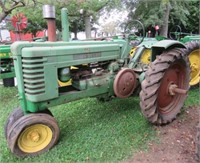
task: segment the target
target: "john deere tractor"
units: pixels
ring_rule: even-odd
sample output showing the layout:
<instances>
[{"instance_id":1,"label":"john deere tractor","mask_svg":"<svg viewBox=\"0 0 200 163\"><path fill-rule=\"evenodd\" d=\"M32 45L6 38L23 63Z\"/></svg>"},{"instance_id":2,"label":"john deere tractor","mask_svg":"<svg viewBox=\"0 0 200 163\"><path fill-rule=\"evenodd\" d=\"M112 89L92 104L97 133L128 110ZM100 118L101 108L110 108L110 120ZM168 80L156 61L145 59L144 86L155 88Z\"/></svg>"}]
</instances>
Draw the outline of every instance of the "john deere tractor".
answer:
<instances>
[{"instance_id":1,"label":"john deere tractor","mask_svg":"<svg viewBox=\"0 0 200 163\"><path fill-rule=\"evenodd\" d=\"M152 46L151 62L148 66L140 63L141 53L136 53L131 59L128 54L133 47L130 43L130 38L133 33L125 34L125 39L120 39L97 41L68 41L68 32L67 9L62 9L61 13L63 25L63 41L57 42L53 42L54 38L46 42L16 42L10 47L13 54L16 76L18 84L18 89L20 104L9 116L5 126L5 134L8 145L12 153L20 157L37 155L47 151L57 143L60 134L60 130L57 122L48 108L88 97L95 97L99 99L126 98L134 98L133 95L137 88L141 86L140 99L140 103L141 111L148 121L154 124L161 125L169 123L174 120L184 104L189 86L190 71L188 59L184 52L185 45L177 41L167 40L160 41ZM65 83L70 81L71 83L63 87L59 87L58 80ZM47 5L47 9L53 7Z\"/></svg>"},{"instance_id":2,"label":"john deere tractor","mask_svg":"<svg viewBox=\"0 0 200 163\"><path fill-rule=\"evenodd\" d=\"M6 87L10 87L14 86L14 76L15 78L14 65L13 60L10 50L10 45L0 45L0 79L2 79L3 83L4 86Z\"/></svg>"}]
</instances>

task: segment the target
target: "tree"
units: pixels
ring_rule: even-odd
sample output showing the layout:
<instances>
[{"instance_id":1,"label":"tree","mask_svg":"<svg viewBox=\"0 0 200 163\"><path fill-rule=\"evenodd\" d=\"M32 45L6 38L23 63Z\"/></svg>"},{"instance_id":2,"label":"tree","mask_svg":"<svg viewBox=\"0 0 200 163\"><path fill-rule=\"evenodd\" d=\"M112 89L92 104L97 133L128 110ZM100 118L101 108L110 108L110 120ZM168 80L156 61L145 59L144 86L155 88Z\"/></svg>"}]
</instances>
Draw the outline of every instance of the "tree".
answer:
<instances>
[{"instance_id":1,"label":"tree","mask_svg":"<svg viewBox=\"0 0 200 163\"><path fill-rule=\"evenodd\" d=\"M146 0L140 0L130 1L130 0L125 4L129 6L129 11L131 11L129 15L130 20L131 19L139 19L143 22L146 27L150 25L159 25L160 27L160 31L161 31L160 35L167 37L168 30L169 20L173 23L173 22L177 22L176 20L178 19L180 23L186 26L186 22L188 22L188 17L190 14L190 10L189 6L193 3L197 1L197 0L188 1L172 0L162 0L158 1Z\"/></svg>"},{"instance_id":2,"label":"tree","mask_svg":"<svg viewBox=\"0 0 200 163\"><path fill-rule=\"evenodd\" d=\"M0 0L0 12L1 10L0 17L0 22L4 19L5 19L6 16L12 13L12 11L16 9L21 7L25 7L26 5L26 7L34 5L36 2L36 0Z\"/></svg>"},{"instance_id":3,"label":"tree","mask_svg":"<svg viewBox=\"0 0 200 163\"><path fill-rule=\"evenodd\" d=\"M78 12L79 15L80 13L83 20L83 23L85 27L86 38L91 38L91 24L96 21L97 16L102 10L103 9L107 8L109 5L109 9L112 8L116 7L120 2L120 0L78 0L80 1L74 0L76 1L72 0L70 1L74 2L70 4L75 4L75 11L79 11ZM73 11L70 13L74 13L74 9Z\"/></svg>"},{"instance_id":4,"label":"tree","mask_svg":"<svg viewBox=\"0 0 200 163\"><path fill-rule=\"evenodd\" d=\"M46 23L44 19L42 17L42 5L46 4L50 4L55 6L56 10L56 25L59 30L61 30L61 21L60 14L61 8L66 7L68 10L69 19L70 23L70 31L74 32L76 38L78 32L81 31L85 30L87 38L91 38L91 25L95 22L98 17L98 14L103 10L101 9L106 9L108 10L120 4L120 0L66 0L36 0L30 1L32 0L15 0L14 1L19 2L21 3L20 7L13 8L12 13L13 14L17 13L18 12L23 12L26 16L28 19L28 25L27 29L24 30L24 32L30 32L34 34L35 34L37 30L41 30L42 28L46 28ZM4 0L3 4L9 6L10 2L14 0ZM26 8L22 6L31 5L29 4L33 4L35 5L34 9L33 7ZM84 11L81 14L80 11Z\"/></svg>"},{"instance_id":5,"label":"tree","mask_svg":"<svg viewBox=\"0 0 200 163\"><path fill-rule=\"evenodd\" d=\"M61 31L61 27L60 10L61 8L65 7L69 10L68 11L70 26L70 31L74 32L75 38L76 40L77 38L77 34L80 30L81 31L85 30L86 34L86 38L90 38L91 36L91 26L96 20L96 18L98 14L102 9L107 7L108 6L112 6L112 8L119 4L120 0L67 0L69 1L63 0L56 0L54 1L50 0L46 0L44 1L40 0L41 2L42 3L51 4L55 6L56 8L56 24L59 30L60 29Z\"/></svg>"},{"instance_id":6,"label":"tree","mask_svg":"<svg viewBox=\"0 0 200 163\"><path fill-rule=\"evenodd\" d=\"M200 35L200 10L199 12L200 5L200 1L193 1L192 0L191 5L188 6L190 14L188 15L187 16L187 22L185 22L184 27L186 28L182 29L185 31L183 32L189 32L194 34L198 34L199 33Z\"/></svg>"}]
</instances>

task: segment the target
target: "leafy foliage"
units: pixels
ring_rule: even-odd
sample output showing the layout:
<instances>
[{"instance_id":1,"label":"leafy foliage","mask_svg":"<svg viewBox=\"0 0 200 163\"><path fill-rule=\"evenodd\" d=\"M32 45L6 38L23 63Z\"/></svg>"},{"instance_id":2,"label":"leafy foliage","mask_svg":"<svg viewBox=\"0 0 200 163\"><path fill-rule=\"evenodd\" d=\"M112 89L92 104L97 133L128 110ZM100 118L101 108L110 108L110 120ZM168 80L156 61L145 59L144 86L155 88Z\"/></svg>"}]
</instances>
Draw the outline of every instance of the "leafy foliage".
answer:
<instances>
[{"instance_id":1,"label":"leafy foliage","mask_svg":"<svg viewBox=\"0 0 200 163\"><path fill-rule=\"evenodd\" d=\"M198 6L199 2L198 0L187 1L173 0L156 0L158 1L150 0L142 0L130 1L130 0L125 3L128 7L129 12L130 11L129 17L130 21L132 19L138 19L142 21L147 28L149 25L153 25L153 26L157 25L161 26L161 28L168 25L169 21L170 28L171 27L175 25L180 25L189 31L191 31L195 33L197 33L198 25L197 26L198 21L197 20L199 19L198 14L199 8L198 10L199 4ZM165 9L166 5L169 5L170 13L168 20L168 21L165 21L164 17L166 13Z\"/></svg>"},{"instance_id":2,"label":"leafy foliage","mask_svg":"<svg viewBox=\"0 0 200 163\"><path fill-rule=\"evenodd\" d=\"M69 20L70 26L70 31L75 33L75 35L80 31L84 31L86 23L84 22L84 18L87 17L92 18L90 22L91 24L95 22L98 17L97 15L98 15L103 8L109 9L112 8L116 7L120 0L86 0L88 1L82 0L67 0L69 1L62 0L58 0L54 1L50 0L39 0L35 1L35 7L33 8L19 8L12 13L14 14L18 12L23 12L26 16L28 19L28 25L27 29L24 30L24 32L30 32L34 34L39 30L47 28L46 22L45 21L42 17L42 6L45 4L50 4L55 6L56 12L56 24L57 28L61 31L62 27L61 26L61 8L65 7L66 8L68 9ZM84 12L80 13L81 9Z\"/></svg>"},{"instance_id":3,"label":"leafy foliage","mask_svg":"<svg viewBox=\"0 0 200 163\"><path fill-rule=\"evenodd\" d=\"M13 10L23 7L29 7L33 6L32 7L35 5L36 1L37 0L1 0L0 3L0 12L1 10L0 17L0 23L7 15L11 14Z\"/></svg>"}]
</instances>

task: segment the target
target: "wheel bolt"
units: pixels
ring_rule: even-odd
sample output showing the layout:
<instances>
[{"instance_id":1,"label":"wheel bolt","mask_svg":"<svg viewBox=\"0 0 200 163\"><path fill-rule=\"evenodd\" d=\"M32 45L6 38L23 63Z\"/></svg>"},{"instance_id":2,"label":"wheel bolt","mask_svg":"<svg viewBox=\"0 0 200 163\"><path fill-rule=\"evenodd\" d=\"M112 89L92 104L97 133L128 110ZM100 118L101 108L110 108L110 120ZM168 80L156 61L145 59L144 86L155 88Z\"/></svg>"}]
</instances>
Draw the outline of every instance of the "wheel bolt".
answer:
<instances>
[{"instance_id":1,"label":"wheel bolt","mask_svg":"<svg viewBox=\"0 0 200 163\"><path fill-rule=\"evenodd\" d=\"M31 141L36 142L38 142L40 137L38 132L37 131L33 131L30 135L30 137Z\"/></svg>"}]
</instances>

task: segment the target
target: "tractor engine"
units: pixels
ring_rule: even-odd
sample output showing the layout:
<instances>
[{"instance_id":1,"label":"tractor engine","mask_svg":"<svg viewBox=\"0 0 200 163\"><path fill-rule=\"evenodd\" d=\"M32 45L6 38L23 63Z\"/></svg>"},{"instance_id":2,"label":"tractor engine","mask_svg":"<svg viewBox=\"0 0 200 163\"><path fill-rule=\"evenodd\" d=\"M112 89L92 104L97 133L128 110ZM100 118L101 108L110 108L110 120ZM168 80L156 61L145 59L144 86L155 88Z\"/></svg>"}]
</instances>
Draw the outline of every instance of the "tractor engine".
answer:
<instances>
[{"instance_id":1,"label":"tractor engine","mask_svg":"<svg viewBox=\"0 0 200 163\"><path fill-rule=\"evenodd\" d=\"M101 62L91 63L83 65L79 65L75 67L73 66L69 68L65 68L61 70L59 74L60 74L58 79L62 81L63 82L68 82L71 81L71 86L77 89L78 90L84 90L88 88L97 87L103 85L108 85L108 81L107 78L109 74L116 74L120 67L118 63L114 61L103 61L105 62ZM63 78L66 78L66 80L64 81ZM115 67L114 67L111 65L115 65Z\"/></svg>"}]
</instances>

